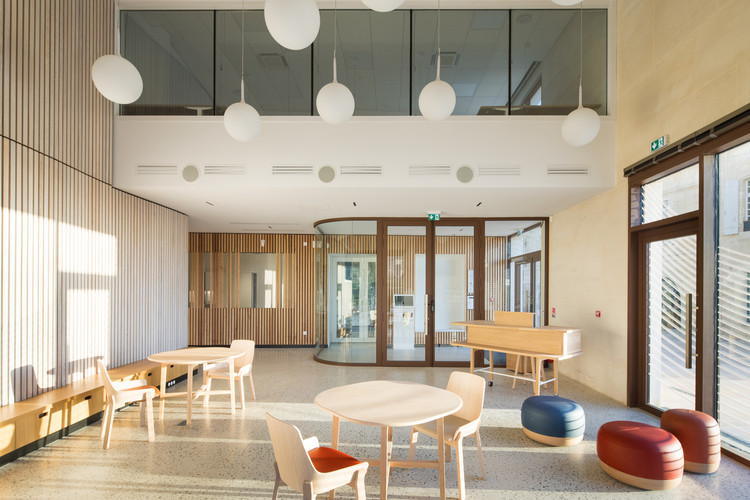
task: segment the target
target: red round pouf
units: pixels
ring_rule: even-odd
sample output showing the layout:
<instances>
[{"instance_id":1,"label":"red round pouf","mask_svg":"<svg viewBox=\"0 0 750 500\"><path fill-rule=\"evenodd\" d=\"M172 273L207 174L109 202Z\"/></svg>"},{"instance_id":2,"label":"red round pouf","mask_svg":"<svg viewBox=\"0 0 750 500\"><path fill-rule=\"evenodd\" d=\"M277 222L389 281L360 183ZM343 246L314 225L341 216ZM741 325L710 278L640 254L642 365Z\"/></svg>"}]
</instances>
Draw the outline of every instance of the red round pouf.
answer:
<instances>
[{"instance_id":1,"label":"red round pouf","mask_svg":"<svg viewBox=\"0 0 750 500\"><path fill-rule=\"evenodd\" d=\"M719 466L721 455L721 438L719 425L714 418L702 412L686 409L669 409L662 415L661 428L670 432L680 441L684 454L684 467L687 471L704 474L715 472Z\"/></svg>"},{"instance_id":2,"label":"red round pouf","mask_svg":"<svg viewBox=\"0 0 750 500\"><path fill-rule=\"evenodd\" d=\"M684 465L682 448L679 440L669 432L661 428L638 422L624 421L614 421L606 423L600 427L597 437L597 453L602 468L611 476L618 480L636 487L649 490L666 490L676 487L682 479Z\"/></svg>"}]
</instances>

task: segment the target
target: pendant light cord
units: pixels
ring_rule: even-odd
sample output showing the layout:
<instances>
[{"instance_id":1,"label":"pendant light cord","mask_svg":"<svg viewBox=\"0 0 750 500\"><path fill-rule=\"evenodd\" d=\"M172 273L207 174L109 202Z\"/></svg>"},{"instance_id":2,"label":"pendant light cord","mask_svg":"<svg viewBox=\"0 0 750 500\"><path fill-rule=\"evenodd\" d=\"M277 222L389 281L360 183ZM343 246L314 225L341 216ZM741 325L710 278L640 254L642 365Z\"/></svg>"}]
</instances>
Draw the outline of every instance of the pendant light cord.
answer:
<instances>
[{"instance_id":1,"label":"pendant light cord","mask_svg":"<svg viewBox=\"0 0 750 500\"><path fill-rule=\"evenodd\" d=\"M337 83L337 74L336 59L337 37L337 2L338 1L334 0L334 35L333 58L333 81Z\"/></svg>"},{"instance_id":2,"label":"pendant light cord","mask_svg":"<svg viewBox=\"0 0 750 500\"><path fill-rule=\"evenodd\" d=\"M241 90L241 101L245 103L244 93L245 89L244 80L244 30L245 8L245 0L243 0L242 3L241 28Z\"/></svg>"},{"instance_id":3,"label":"pendant light cord","mask_svg":"<svg viewBox=\"0 0 750 500\"><path fill-rule=\"evenodd\" d=\"M583 22L583 0L581 0L580 5L579 26L580 24L580 39L579 43L580 51L580 73L579 86L582 86L583 61L583 30L582 26Z\"/></svg>"},{"instance_id":4,"label":"pendant light cord","mask_svg":"<svg viewBox=\"0 0 750 500\"><path fill-rule=\"evenodd\" d=\"M441 41L440 37L441 27L441 11L440 0L438 0L437 25L437 41L438 51L436 64L437 68L436 80L440 80L441 55Z\"/></svg>"}]
</instances>

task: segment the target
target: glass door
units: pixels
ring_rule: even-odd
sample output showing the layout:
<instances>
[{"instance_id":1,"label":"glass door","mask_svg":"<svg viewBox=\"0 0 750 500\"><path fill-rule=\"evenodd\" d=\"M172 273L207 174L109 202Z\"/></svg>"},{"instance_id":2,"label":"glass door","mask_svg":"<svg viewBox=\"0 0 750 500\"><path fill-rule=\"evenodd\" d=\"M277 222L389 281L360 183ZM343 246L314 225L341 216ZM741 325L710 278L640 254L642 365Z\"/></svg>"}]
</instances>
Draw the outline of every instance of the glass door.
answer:
<instances>
[{"instance_id":1,"label":"glass door","mask_svg":"<svg viewBox=\"0 0 750 500\"><path fill-rule=\"evenodd\" d=\"M645 253L645 317L647 369L646 380L646 401L648 405L663 410L674 408L696 408L696 327L696 310L697 298L696 291L697 237L694 233L682 236L660 239L644 240L642 249Z\"/></svg>"},{"instance_id":2,"label":"glass door","mask_svg":"<svg viewBox=\"0 0 750 500\"><path fill-rule=\"evenodd\" d=\"M329 302L328 331L334 332L330 342L375 342L375 310L376 298L375 281L376 256L361 255L329 254Z\"/></svg>"},{"instance_id":3,"label":"glass door","mask_svg":"<svg viewBox=\"0 0 750 500\"><path fill-rule=\"evenodd\" d=\"M434 270L430 259L425 260L425 254L429 253L432 245L428 238L428 226L416 224L413 221L407 224L389 223L384 226L385 241L385 278L381 280L383 288L381 310L386 310L385 334L384 339L385 361L424 366L431 362L431 352L433 344L429 334L434 301L428 292L432 289L431 277Z\"/></svg>"}]
</instances>

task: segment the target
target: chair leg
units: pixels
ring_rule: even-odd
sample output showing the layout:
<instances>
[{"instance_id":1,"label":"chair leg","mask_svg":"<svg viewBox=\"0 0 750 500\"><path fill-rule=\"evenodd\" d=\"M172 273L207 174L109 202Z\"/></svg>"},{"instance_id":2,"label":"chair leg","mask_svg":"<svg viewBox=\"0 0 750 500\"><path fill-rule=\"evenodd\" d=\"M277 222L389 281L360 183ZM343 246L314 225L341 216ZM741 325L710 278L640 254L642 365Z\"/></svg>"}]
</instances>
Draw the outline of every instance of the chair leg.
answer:
<instances>
[{"instance_id":1,"label":"chair leg","mask_svg":"<svg viewBox=\"0 0 750 500\"><path fill-rule=\"evenodd\" d=\"M445 461L447 462L451 462L452 460L451 456L452 454L450 445L446 444L444 445L445 451Z\"/></svg>"},{"instance_id":2,"label":"chair leg","mask_svg":"<svg viewBox=\"0 0 750 500\"><path fill-rule=\"evenodd\" d=\"M211 386L212 378L209 376L206 381L205 388L204 406L208 406L209 402Z\"/></svg>"},{"instance_id":3,"label":"chair leg","mask_svg":"<svg viewBox=\"0 0 750 500\"><path fill-rule=\"evenodd\" d=\"M146 400L146 396L145 393L143 398L139 403L140 422L140 426L143 427L146 423L145 414L146 410L146 406L145 402Z\"/></svg>"},{"instance_id":4,"label":"chair leg","mask_svg":"<svg viewBox=\"0 0 750 500\"><path fill-rule=\"evenodd\" d=\"M313 490L312 482L310 481L305 481L303 484L303 500L313 500L317 497Z\"/></svg>"},{"instance_id":5,"label":"chair leg","mask_svg":"<svg viewBox=\"0 0 750 500\"><path fill-rule=\"evenodd\" d=\"M146 398L147 423L148 433L148 438L149 442L155 441L154 425L153 414L153 399L149 394Z\"/></svg>"},{"instance_id":6,"label":"chair leg","mask_svg":"<svg viewBox=\"0 0 750 500\"><path fill-rule=\"evenodd\" d=\"M104 408L104 412L102 420L102 425L100 439L104 439L106 428L106 423L108 420L108 416L110 408L110 405L108 401L105 401Z\"/></svg>"},{"instance_id":7,"label":"chair leg","mask_svg":"<svg viewBox=\"0 0 750 500\"><path fill-rule=\"evenodd\" d=\"M241 405L241 409L245 409L245 404L244 387L243 378L244 377L240 376L238 377L239 383L239 397ZM234 404L234 402L231 403Z\"/></svg>"},{"instance_id":8,"label":"chair leg","mask_svg":"<svg viewBox=\"0 0 750 500\"><path fill-rule=\"evenodd\" d=\"M248 372L248 378L250 383L250 387L253 400L256 400L256 398L253 381L251 372Z\"/></svg>"},{"instance_id":9,"label":"chair leg","mask_svg":"<svg viewBox=\"0 0 750 500\"><path fill-rule=\"evenodd\" d=\"M356 472L356 481L355 490L356 500L366 500L365 489L365 474L361 471Z\"/></svg>"},{"instance_id":10,"label":"chair leg","mask_svg":"<svg viewBox=\"0 0 750 500\"><path fill-rule=\"evenodd\" d=\"M276 500L277 498L279 487L283 484L280 475L278 468L278 464L274 461L274 468L276 476L274 488L272 498L272 500Z\"/></svg>"},{"instance_id":11,"label":"chair leg","mask_svg":"<svg viewBox=\"0 0 750 500\"><path fill-rule=\"evenodd\" d=\"M475 437L478 454L479 461L481 473L481 478L479 479L485 480L485 470L482 451L481 446L481 441L479 433L479 429L478 428L474 435Z\"/></svg>"},{"instance_id":12,"label":"chair leg","mask_svg":"<svg viewBox=\"0 0 750 500\"><path fill-rule=\"evenodd\" d=\"M515 369L514 376L517 377L518 375L519 368L519 364L521 357L522 356L518 355L516 357ZM517 378L514 378L512 386L512 389L515 389Z\"/></svg>"},{"instance_id":13,"label":"chair leg","mask_svg":"<svg viewBox=\"0 0 750 500\"><path fill-rule=\"evenodd\" d=\"M109 412L108 417L106 421L106 426L105 433L103 441L103 449L109 449L110 445L113 422L115 410L114 398L110 398L108 405L109 407Z\"/></svg>"},{"instance_id":14,"label":"chair leg","mask_svg":"<svg viewBox=\"0 0 750 500\"><path fill-rule=\"evenodd\" d=\"M415 454L416 446L416 445L418 438L419 433L412 428L411 431L410 445L408 459L412 460Z\"/></svg>"},{"instance_id":15,"label":"chair leg","mask_svg":"<svg viewBox=\"0 0 750 500\"><path fill-rule=\"evenodd\" d=\"M465 486L464 471L463 448L463 435L457 439L456 446L456 464L458 484L459 500L465 500Z\"/></svg>"}]
</instances>

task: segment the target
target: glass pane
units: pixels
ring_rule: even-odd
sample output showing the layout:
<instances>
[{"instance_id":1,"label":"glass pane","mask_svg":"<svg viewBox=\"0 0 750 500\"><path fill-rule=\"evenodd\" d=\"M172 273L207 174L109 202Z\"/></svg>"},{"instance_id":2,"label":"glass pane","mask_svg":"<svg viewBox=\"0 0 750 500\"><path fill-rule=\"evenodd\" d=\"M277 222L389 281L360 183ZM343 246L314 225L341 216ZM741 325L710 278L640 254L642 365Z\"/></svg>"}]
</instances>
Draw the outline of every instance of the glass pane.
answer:
<instances>
[{"instance_id":1,"label":"glass pane","mask_svg":"<svg viewBox=\"0 0 750 500\"><path fill-rule=\"evenodd\" d=\"M472 226L437 226L435 232L435 361L469 361L470 349L451 346L451 342L466 342L466 328L452 325L455 321L470 321L474 319L474 231Z\"/></svg>"},{"instance_id":2,"label":"glass pane","mask_svg":"<svg viewBox=\"0 0 750 500\"><path fill-rule=\"evenodd\" d=\"M351 363L376 363L377 292L376 221L335 221L318 225L316 229L316 273L317 277L316 304L316 331L317 357L324 360Z\"/></svg>"},{"instance_id":3,"label":"glass pane","mask_svg":"<svg viewBox=\"0 0 750 500\"><path fill-rule=\"evenodd\" d=\"M354 114L362 116L409 115L409 59L410 49L409 26L409 12L401 10L386 13L374 12L370 10L340 11L336 12L338 29L336 53L337 61L337 80L352 92L355 100ZM332 81L333 74L334 12L324 10L321 14L321 25L319 34L313 48L315 60L314 71L314 96L325 85Z\"/></svg>"},{"instance_id":4,"label":"glass pane","mask_svg":"<svg viewBox=\"0 0 750 500\"><path fill-rule=\"evenodd\" d=\"M122 11L121 16L121 54L138 68L143 78L143 92L137 102L121 106L120 113L124 115L182 115L213 114L213 39L214 11Z\"/></svg>"},{"instance_id":5,"label":"glass pane","mask_svg":"<svg viewBox=\"0 0 750 500\"><path fill-rule=\"evenodd\" d=\"M239 308L277 308L277 278L276 259L277 255L273 253L239 253Z\"/></svg>"},{"instance_id":6,"label":"glass pane","mask_svg":"<svg viewBox=\"0 0 750 500\"><path fill-rule=\"evenodd\" d=\"M722 444L750 459L750 404L747 397L747 389L750 385L750 215L750 142L719 155L719 223L718 258L716 279L718 290L717 296L718 364L718 417L722 433Z\"/></svg>"},{"instance_id":7,"label":"glass pane","mask_svg":"<svg viewBox=\"0 0 750 500\"><path fill-rule=\"evenodd\" d=\"M311 48L294 51L286 49L278 44L267 31L263 11L246 10L244 14L244 54L245 100L257 110L260 115L283 115L309 116L311 112ZM222 114L228 106L240 100L240 85L242 69L242 39L240 35L242 24L242 11L216 11L216 103L218 114Z\"/></svg>"},{"instance_id":8,"label":"glass pane","mask_svg":"<svg viewBox=\"0 0 750 500\"><path fill-rule=\"evenodd\" d=\"M653 222L697 210L699 197L698 188L699 177L698 164L696 164L657 180L641 186L641 212L640 223L646 223Z\"/></svg>"},{"instance_id":9,"label":"glass pane","mask_svg":"<svg viewBox=\"0 0 750 500\"><path fill-rule=\"evenodd\" d=\"M557 9L553 10L514 10L512 21L511 61L512 114L555 115L566 115L578 106L578 92L581 75L581 57L584 63L582 76L583 104L601 115L607 114L607 11L603 9L585 9L583 15L583 55L581 56L581 22L580 11L576 9Z\"/></svg>"},{"instance_id":10,"label":"glass pane","mask_svg":"<svg viewBox=\"0 0 750 500\"><path fill-rule=\"evenodd\" d=\"M648 404L662 409L677 408L695 408L695 362L691 362L691 368L686 368L686 339L687 319L691 318L691 352L695 354L695 310L695 306L696 280L696 237L693 235L649 243L647 247L647 305L648 365Z\"/></svg>"},{"instance_id":11,"label":"glass pane","mask_svg":"<svg viewBox=\"0 0 750 500\"><path fill-rule=\"evenodd\" d=\"M495 114L494 108L508 106L508 10L452 10L441 12L440 48L441 52L441 79L451 84L456 94L456 105L453 115ZM425 86L436 78L438 41L437 11L414 10L413 14L413 60L412 115L420 115L418 104L420 93Z\"/></svg>"},{"instance_id":12,"label":"glass pane","mask_svg":"<svg viewBox=\"0 0 750 500\"><path fill-rule=\"evenodd\" d=\"M530 229L520 230L515 234L510 237L510 257L517 257L529 253L541 251L542 247L542 240L543 234L541 226L538 225Z\"/></svg>"},{"instance_id":13,"label":"glass pane","mask_svg":"<svg viewBox=\"0 0 750 500\"><path fill-rule=\"evenodd\" d=\"M427 319L425 307L426 293L426 270L425 266L426 226L389 226L387 230L387 270L386 297L388 308L387 345L387 361L425 361L426 323Z\"/></svg>"}]
</instances>

